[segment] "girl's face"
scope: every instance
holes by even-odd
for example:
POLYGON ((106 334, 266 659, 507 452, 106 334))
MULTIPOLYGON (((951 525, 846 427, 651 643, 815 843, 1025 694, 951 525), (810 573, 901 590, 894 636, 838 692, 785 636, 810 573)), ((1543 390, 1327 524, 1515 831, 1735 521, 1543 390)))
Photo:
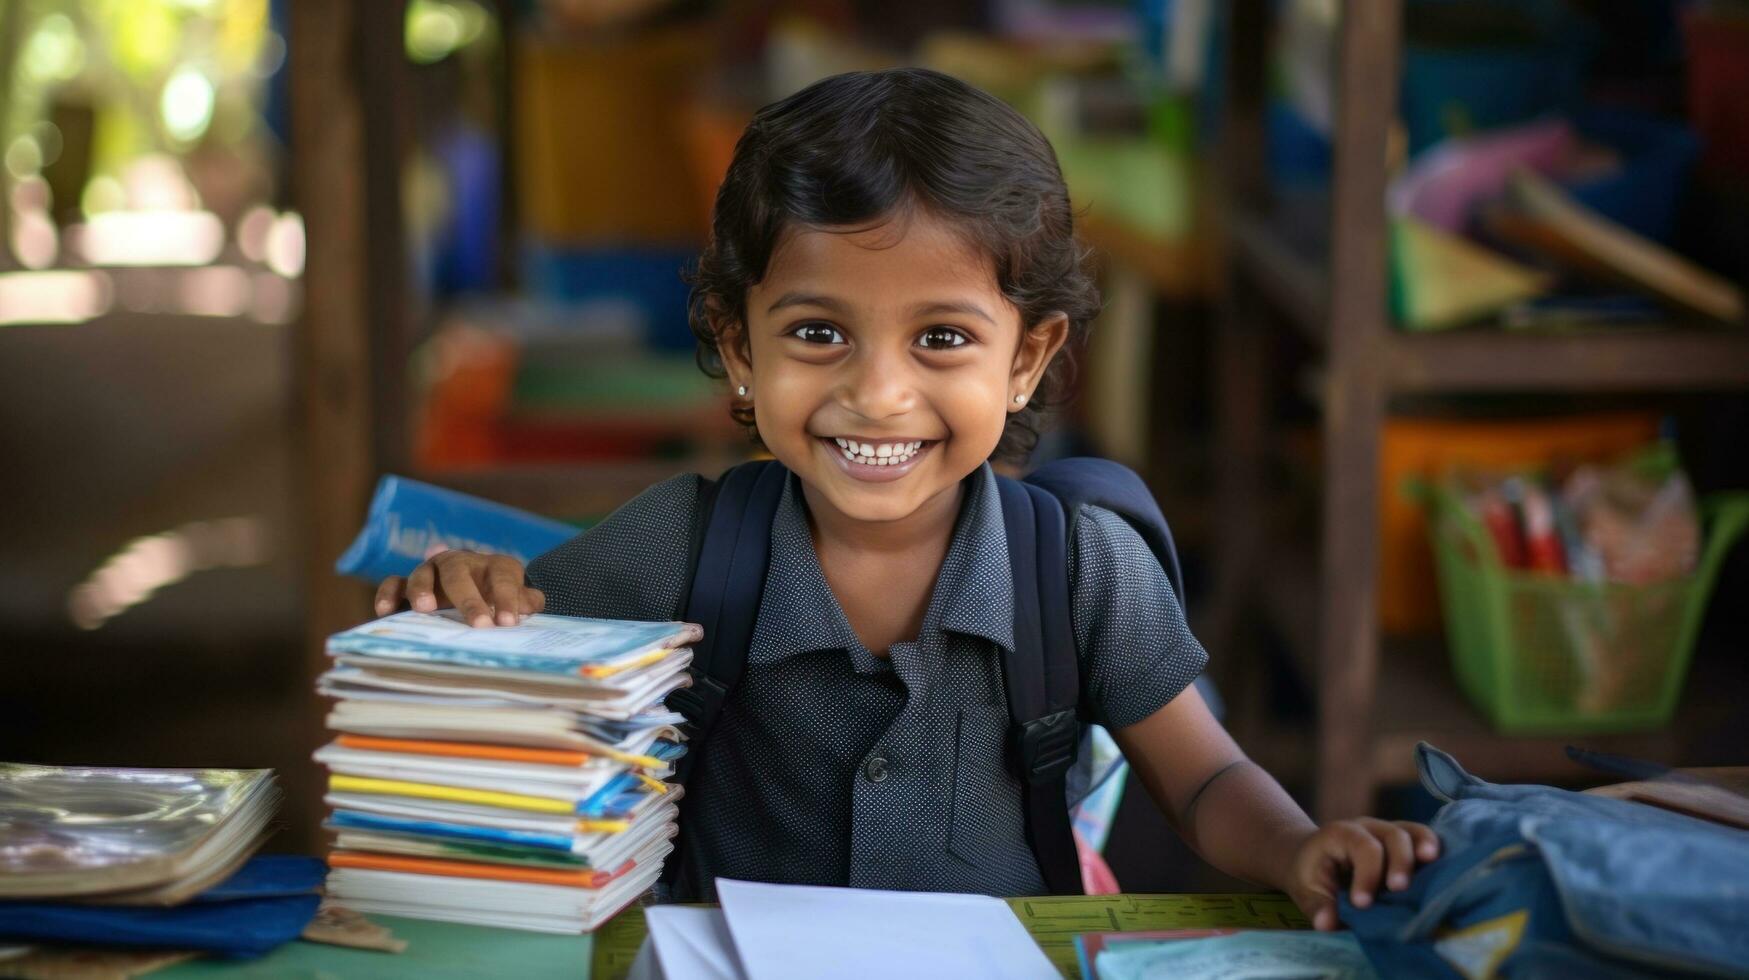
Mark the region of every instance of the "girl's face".
POLYGON ((996 448, 1017 395, 1031 396, 1046 366, 1067 337, 1067 319, 1059 315, 1023 331, 1019 311, 1000 293, 991 262, 949 226, 920 208, 863 230, 793 228, 779 240, 763 280, 747 290, 744 344, 730 333, 721 344, 731 386, 746 385, 760 436, 769 450, 812 489, 810 504, 825 503, 855 521, 884 522, 904 519, 956 489, 996 448))

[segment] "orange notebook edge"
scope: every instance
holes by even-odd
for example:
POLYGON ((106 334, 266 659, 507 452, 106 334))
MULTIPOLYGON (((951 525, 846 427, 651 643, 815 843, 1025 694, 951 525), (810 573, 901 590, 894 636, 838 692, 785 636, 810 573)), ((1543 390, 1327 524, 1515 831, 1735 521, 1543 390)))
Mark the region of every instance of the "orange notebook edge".
POLYGON ((471 758, 556 765, 583 765, 593 759, 588 753, 556 749, 527 748, 488 744, 393 738, 350 734, 339 734, 336 739, 341 746, 355 749, 465 758, 471 758))
POLYGON ((601 888, 632 869, 633 863, 629 862, 611 871, 590 870, 582 871, 566 871, 348 851, 333 851, 328 858, 329 867, 386 871, 584 888, 601 888))
POLYGON ((585 665, 578 668, 578 675, 590 679, 598 679, 612 676, 656 663, 673 654, 680 648, 663 647, 628 659, 620 663, 608 665, 585 665))

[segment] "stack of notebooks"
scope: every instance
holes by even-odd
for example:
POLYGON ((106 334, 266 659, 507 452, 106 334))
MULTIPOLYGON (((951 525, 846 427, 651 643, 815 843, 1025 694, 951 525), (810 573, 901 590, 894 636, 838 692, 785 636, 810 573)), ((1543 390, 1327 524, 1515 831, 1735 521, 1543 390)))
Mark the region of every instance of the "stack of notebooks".
MULTIPOLYGON (((269 770, 195 770, 58 767, 0 763, 0 940, 63 945, 108 945, 258 955, 298 936, 316 912, 323 867, 313 858, 251 857, 265 840, 280 794, 269 770)), ((9 961, 0 974, 19 967, 18 961, 9 961)))
POLYGON ((515 627, 469 628, 456 614, 404 612, 334 635, 327 644, 333 667, 320 678, 318 693, 338 699, 327 721, 338 737, 314 756, 330 770, 330 899, 358 911, 565 933, 590 932, 654 885, 675 833, 679 788, 664 782, 681 753, 680 716, 663 707, 665 695, 684 685, 698 628, 689 624, 605 621, 535 614, 515 627))

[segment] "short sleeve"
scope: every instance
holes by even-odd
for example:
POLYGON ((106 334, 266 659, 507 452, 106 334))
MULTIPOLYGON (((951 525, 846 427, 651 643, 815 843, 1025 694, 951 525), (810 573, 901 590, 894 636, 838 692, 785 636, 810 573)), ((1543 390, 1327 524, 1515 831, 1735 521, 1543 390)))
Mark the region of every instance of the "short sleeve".
POLYGON ((596 525, 530 562, 527 571, 529 582, 546 595, 546 611, 564 615, 622 619, 667 620, 675 617, 689 561, 694 508, 698 498, 701 479, 697 474, 682 474, 648 488, 596 525))
POLYGON ((1071 559, 1072 611, 1087 704, 1091 707, 1094 720, 1115 731, 1149 717, 1191 684, 1207 665, 1207 654, 1188 628, 1184 612, 1163 569, 1138 533, 1122 518, 1108 510, 1089 505, 1080 512, 1071 559))

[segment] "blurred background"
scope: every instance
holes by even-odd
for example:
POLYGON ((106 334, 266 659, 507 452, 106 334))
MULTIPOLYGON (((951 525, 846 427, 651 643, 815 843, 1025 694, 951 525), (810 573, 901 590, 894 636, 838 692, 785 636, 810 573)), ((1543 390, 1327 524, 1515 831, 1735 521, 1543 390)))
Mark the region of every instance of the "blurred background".
MULTIPOLYGON (((1038 454, 1100 453, 1137 467, 1155 488, 1187 562, 1187 606, 1239 741, 1320 816, 1425 814, 1410 751, 1427 738, 1490 780, 1600 783, 1561 751, 1570 743, 1677 766, 1749 763, 1749 557, 1734 539, 1748 521, 1749 368, 1749 3, 1720 0, 953 0, 877 3, 855 0, 2 0, 0 36, 0 758, 45 763, 276 767, 290 791, 278 850, 318 848, 321 637, 368 617, 369 586, 333 573, 381 475, 400 474, 586 526, 656 480, 688 469, 713 475, 751 450, 726 413, 726 391, 695 369, 681 273, 702 246, 715 187, 753 110, 833 72, 901 64, 933 66, 991 90, 1033 118, 1056 147, 1107 297, 1079 378, 1084 393, 1038 454)), ((1191 891, 1230 886, 1177 849, 1138 787, 1117 809, 1106 856, 1125 891, 1191 891)))

